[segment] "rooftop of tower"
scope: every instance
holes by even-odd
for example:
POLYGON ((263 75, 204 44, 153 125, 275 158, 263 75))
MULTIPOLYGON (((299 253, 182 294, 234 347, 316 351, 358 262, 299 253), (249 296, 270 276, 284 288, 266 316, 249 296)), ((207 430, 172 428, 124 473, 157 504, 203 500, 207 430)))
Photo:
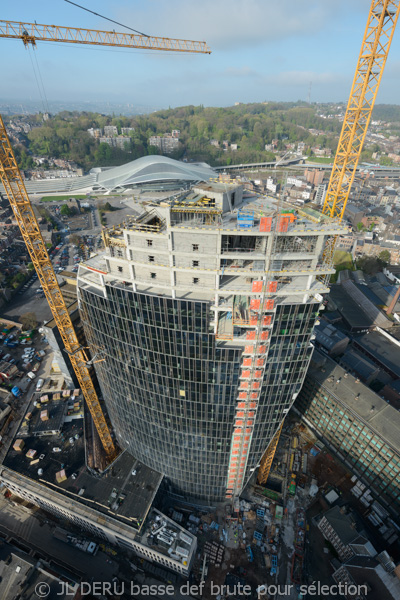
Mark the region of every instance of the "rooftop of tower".
POLYGON ((80 390, 69 390, 62 389, 47 393, 34 393, 2 465, 16 473, 36 482, 48 490, 54 496, 54 492, 60 493, 60 502, 78 501, 83 506, 94 509, 103 515, 139 530, 149 511, 162 479, 162 475, 138 461, 126 452, 122 453, 101 477, 96 477, 86 468, 85 455, 85 442, 83 410, 83 397, 80 390))
MULTIPOLYGON (((146 196, 141 200, 127 201, 132 213, 118 226, 104 228, 103 234, 106 250, 81 264, 78 275, 78 287, 88 287, 95 293, 104 293, 104 284, 118 287, 133 286, 132 273, 127 264, 131 262, 137 266, 136 288, 146 293, 164 295, 169 284, 161 271, 157 274, 151 273, 156 269, 173 269, 181 281, 175 287, 175 297, 208 301, 215 295, 215 285, 209 278, 219 275, 218 293, 222 295, 251 292, 248 279, 265 276, 266 260, 271 257, 271 248, 275 245, 266 241, 276 233, 280 246, 275 248, 269 268, 272 277, 286 278, 276 293, 284 303, 283 298, 311 291, 311 295, 322 294, 329 290, 316 276, 334 272, 315 248, 322 248, 320 238, 348 233, 347 225, 323 215, 311 207, 300 208, 267 195, 247 194, 240 183, 216 181, 193 185, 191 189, 162 199, 146 196), (199 259, 194 266, 184 266, 171 255, 192 253, 196 248, 199 259), (155 248, 155 256, 146 256, 147 246, 155 248), (118 261, 124 261, 125 267, 117 267, 118 261), (308 281, 310 275, 315 277, 310 287, 308 281), (215 242, 216 237, 222 237, 222 242, 215 242), (198 282, 198 286, 192 289, 192 283, 198 282), (168 239, 174 240, 170 249, 168 239), (293 261, 288 268, 288 259, 293 261), (218 254, 218 264, 214 264, 218 254), (182 281, 186 273, 186 283, 182 281)), ((171 287, 165 295, 171 296, 171 287)))
POLYGON ((132 210, 132 215, 122 221, 120 225, 105 229, 106 235, 119 238, 124 229, 145 232, 161 233, 167 229, 166 212, 170 213, 170 227, 205 229, 218 229, 222 231, 253 235, 260 232, 260 219, 292 214, 287 232, 289 236, 298 233, 337 233, 346 234, 349 230, 348 226, 337 219, 331 219, 312 207, 299 207, 286 201, 282 202, 274 197, 245 192, 240 184, 215 181, 197 184, 188 191, 176 193, 167 198, 157 199, 144 197, 143 199, 125 202, 132 210))

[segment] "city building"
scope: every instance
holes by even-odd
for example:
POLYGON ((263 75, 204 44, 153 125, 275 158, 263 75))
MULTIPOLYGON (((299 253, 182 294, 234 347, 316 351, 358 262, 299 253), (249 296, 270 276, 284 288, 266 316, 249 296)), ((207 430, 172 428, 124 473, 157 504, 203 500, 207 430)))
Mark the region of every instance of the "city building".
POLYGON ((306 217, 279 208, 275 199, 257 198, 243 201, 241 185, 216 183, 195 186, 189 191, 169 200, 136 202, 133 208, 137 216, 103 233, 107 251, 80 265, 78 276, 78 295, 82 321, 89 346, 99 349, 103 360, 94 366, 118 443, 147 465, 162 472, 171 493, 212 503, 239 494, 253 472, 300 390, 312 352, 310 340, 323 295, 328 289, 321 277, 333 272, 331 265, 324 263, 323 254, 327 237, 345 231, 345 226, 325 218, 317 225, 306 217))
POLYGON ((103 133, 102 129, 96 128, 91 128, 87 130, 87 131, 91 137, 98 138, 100 138, 101 137, 103 133))
POLYGON ((365 334, 355 336, 353 343, 355 347, 371 361, 381 369, 390 375, 394 379, 400 379, 400 341, 391 335, 387 331, 378 329, 365 334))
POLYGON ((180 145, 179 140, 179 136, 174 135, 170 134, 166 134, 163 136, 150 136, 148 142, 149 146, 155 146, 163 153, 169 154, 172 153, 179 148, 180 145))
MULTIPOLYGON (((65 349, 64 344, 57 326, 55 320, 51 319, 40 328, 40 332, 44 335, 53 353, 51 368, 52 373, 56 375, 62 375, 67 383, 71 387, 77 385, 77 380, 69 357, 65 349)), ((68 311, 73 325, 79 341, 82 347, 86 348, 87 346, 79 315, 78 305, 76 298, 74 302, 68 306, 68 311)), ((76 282, 75 284, 75 297, 76 297, 76 282)), ((60 289, 63 290, 64 286, 60 289)))
POLYGON ((325 199, 327 191, 327 184, 326 184, 321 183, 317 185, 315 196, 315 203, 319 206, 323 206, 325 199))
POLYGON ((266 190, 270 191, 275 194, 277 194, 280 190, 280 185, 277 181, 277 180, 272 177, 268 177, 266 181, 265 186, 266 190))
POLYGON ((130 147, 130 138, 122 135, 121 136, 105 137, 100 137, 99 139, 100 143, 106 143, 111 146, 113 147, 117 147, 123 150, 128 150, 130 147))
POLYGON ((347 218, 356 230, 358 223, 360 223, 365 215, 365 210, 355 205, 348 202, 345 209, 344 213, 344 217, 347 218))
POLYGON ((315 340, 316 345, 321 347, 326 350, 327 353, 332 356, 336 356, 343 353, 346 349, 350 341, 348 337, 331 324, 322 321, 315 327, 314 332, 316 337, 315 340))
POLYGON ((0 543, 0 597, 4 600, 27 600, 40 597, 39 590, 46 590, 46 597, 50 599, 57 598, 61 600, 77 600, 82 597, 79 591, 79 578, 74 576, 69 572, 43 560, 38 561, 21 549, 2 539, 0 543))
POLYGON ((361 555, 352 557, 339 567, 335 571, 332 576, 336 583, 343 585, 345 591, 344 595, 347 600, 391 600, 397 600, 400 596, 400 570, 394 568, 395 566, 385 551, 374 557, 361 555), (358 590, 355 594, 351 591, 358 590))
POLYGON ((109 137, 117 136, 118 134, 118 129, 117 127, 112 125, 109 125, 104 127, 104 136, 109 137))
POLYGON ((315 186, 319 186, 323 181, 325 173, 325 169, 306 169, 304 174, 306 178, 307 182, 315 186))
MULTIPOLYGON (((337 240, 337 244, 336 249, 342 249, 351 252, 355 241, 355 239, 354 235, 349 235, 345 236, 339 236, 337 240)), ((316 197, 317 199, 318 193, 318 189, 317 192, 316 197)))
POLYGON ((302 388, 294 406, 295 410, 300 414, 306 423, 315 433, 360 479, 383 504, 390 513, 398 518, 400 514, 398 499, 400 494, 400 451, 398 441, 398 433, 400 429, 400 412, 333 361, 327 357, 323 357, 316 351, 302 388))
POLYGON ((41 392, 34 394, 0 468, 0 480, 8 498, 12 501, 15 495, 69 522, 74 526, 94 537, 118 547, 132 550, 147 560, 166 567, 182 575, 188 575, 194 558, 197 544, 197 538, 152 506, 162 480, 162 475, 134 458, 126 452, 119 455, 102 476, 94 475, 94 468, 104 460, 98 447, 99 441, 93 433, 90 419, 84 416, 83 398, 79 389, 68 390, 59 377, 46 382, 41 392), (86 436, 90 443, 85 444, 86 436))
POLYGON ((388 188, 390 189, 385 189, 381 197, 380 201, 380 205, 384 205, 391 204, 397 202, 399 197, 396 191, 397 190, 392 189, 388 188))
POLYGON ((347 514, 344 507, 334 506, 326 512, 318 522, 318 527, 324 536, 332 545, 338 554, 340 560, 344 561, 356 555, 373 557, 378 553, 367 538, 359 533, 356 528, 356 524, 351 514, 347 514))

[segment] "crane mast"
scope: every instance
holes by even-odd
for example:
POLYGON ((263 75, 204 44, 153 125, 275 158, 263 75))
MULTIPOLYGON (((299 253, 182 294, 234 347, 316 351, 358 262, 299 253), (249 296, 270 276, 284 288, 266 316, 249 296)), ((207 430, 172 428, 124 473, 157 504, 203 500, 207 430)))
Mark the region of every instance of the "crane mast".
POLYGON ((400 0, 373 0, 371 5, 360 53, 349 98, 325 200, 322 211, 326 215, 342 219, 351 187, 353 182, 381 80, 398 18, 400 5, 400 0))
POLYGON ((48 302, 62 339, 96 427, 103 446, 109 458, 115 457, 116 450, 86 364, 87 358, 78 340, 66 305, 63 297, 36 218, 31 204, 4 125, 3 120, 0 116, 0 179, 6 192, 24 241, 48 302))
MULTIPOLYGON (((348 198, 353 182, 381 80, 398 18, 400 10, 400 0, 372 0, 358 61, 349 98, 325 200, 322 210, 323 214, 341 221, 345 210, 348 198)), ((282 425, 275 434, 261 460, 258 475, 258 483, 266 483, 278 443, 282 425)), ((332 265, 335 248, 336 237, 332 237, 327 241, 324 253, 324 259, 332 265)))
MULTIPOLYGON (((88 360, 84 350, 79 342, 63 297, 36 218, 8 137, 3 120, 0 115, 0 181, 3 185, 18 225, 54 318, 99 436, 109 461, 113 460, 118 453, 88 370, 88 360)), ((64 42, 108 46, 117 46, 179 52, 202 53, 209 54, 210 50, 204 42, 151 37, 129 34, 27 23, 0 21, 0 37, 4 38, 21 39, 26 46, 36 45, 36 41, 64 42)))

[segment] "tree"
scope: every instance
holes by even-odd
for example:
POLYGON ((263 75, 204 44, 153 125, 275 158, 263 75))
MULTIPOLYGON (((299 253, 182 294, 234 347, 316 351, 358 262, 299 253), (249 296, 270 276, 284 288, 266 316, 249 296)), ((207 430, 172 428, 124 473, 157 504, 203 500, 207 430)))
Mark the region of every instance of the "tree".
POLYGON ((378 272, 382 270, 382 263, 378 258, 371 256, 362 256, 357 262, 357 268, 362 270, 365 273, 369 275, 374 275, 378 272))
POLYGON ((38 324, 38 320, 36 314, 32 312, 28 312, 20 316, 19 320, 22 325, 24 330, 34 329, 37 325, 38 324))
POLYGON ((28 271, 30 271, 34 270, 34 266, 32 262, 28 263, 27 267, 28 271))
POLYGON ((61 215, 66 216, 71 216, 72 212, 70 207, 68 205, 64 204, 63 204, 60 210, 61 215))
POLYGON ((362 231, 364 228, 364 226, 362 222, 358 222, 360 223, 357 223, 357 227, 358 231, 362 231))
POLYGON ((77 246, 81 243, 81 237, 76 234, 72 234, 69 238, 69 242, 77 246))
POLYGON ((388 264, 390 261, 391 256, 389 250, 382 250, 384 251, 380 252, 378 256, 379 260, 386 264, 388 264))

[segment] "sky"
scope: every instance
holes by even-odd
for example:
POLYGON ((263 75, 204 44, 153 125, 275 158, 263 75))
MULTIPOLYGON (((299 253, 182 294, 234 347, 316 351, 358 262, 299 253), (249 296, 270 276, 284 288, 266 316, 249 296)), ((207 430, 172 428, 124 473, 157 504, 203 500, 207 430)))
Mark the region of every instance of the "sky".
MULTIPOLYGON (((237 102, 287 101, 308 100, 309 94, 312 102, 347 101, 370 6, 370 0, 141 0, 76 0, 79 4, 149 35, 206 41, 212 51, 211 55, 196 55, 136 50, 94 48, 70 44, 43 42, 38 44, 36 54, 47 98, 54 101, 105 101, 166 108, 186 105, 229 106, 237 102)), ((3 4, 1 16, 3 20, 31 22, 107 30, 124 31, 122 27, 110 23, 61 0, 14 0, 3 4)), ((29 54, 20 40, 0 39, 2 70, 1 100, 39 100, 39 93, 29 54)), ((395 34, 376 102, 400 104, 400 29, 395 34)))

